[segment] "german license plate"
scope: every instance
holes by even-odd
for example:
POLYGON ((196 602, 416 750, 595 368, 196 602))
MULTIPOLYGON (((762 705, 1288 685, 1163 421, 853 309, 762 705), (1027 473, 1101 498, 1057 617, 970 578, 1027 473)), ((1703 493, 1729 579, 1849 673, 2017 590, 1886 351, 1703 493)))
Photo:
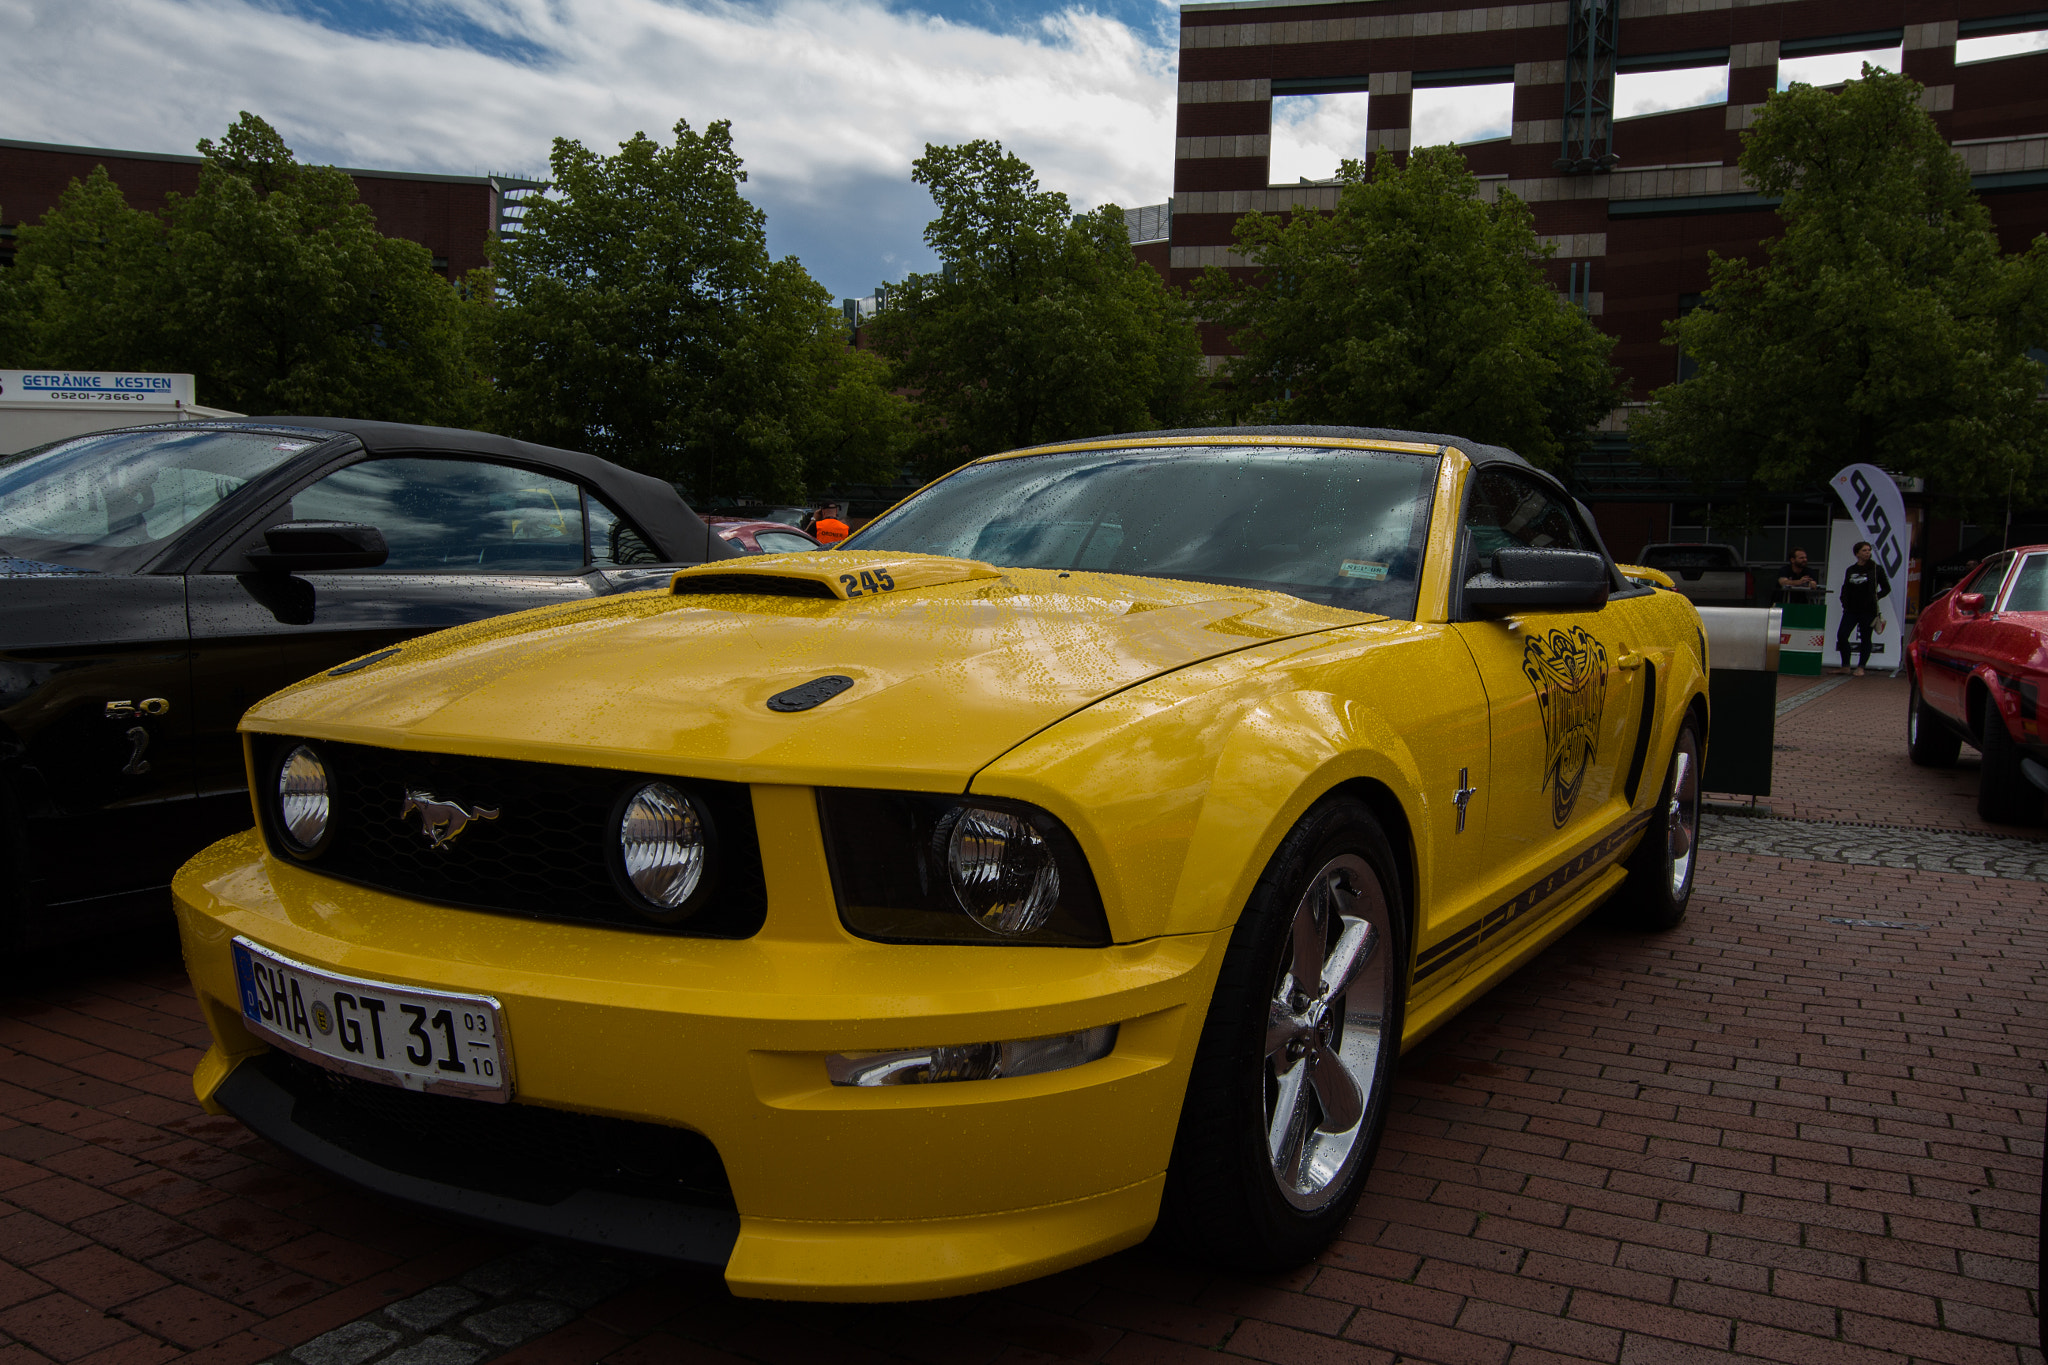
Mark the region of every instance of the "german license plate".
POLYGON ((511 1097, 499 1002, 487 996, 434 991, 340 975, 301 964, 239 937, 231 943, 243 1014, 252 1027, 291 1051, 328 1068, 417 1091, 432 1089, 500 1103, 511 1097))

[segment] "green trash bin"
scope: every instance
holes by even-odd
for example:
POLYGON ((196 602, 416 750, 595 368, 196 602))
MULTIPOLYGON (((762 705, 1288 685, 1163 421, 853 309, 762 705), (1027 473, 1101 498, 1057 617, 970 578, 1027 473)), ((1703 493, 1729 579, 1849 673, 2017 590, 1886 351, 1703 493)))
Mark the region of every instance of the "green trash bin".
POLYGON ((1753 796, 1770 796, 1775 733, 1777 675, 1786 656, 1781 643, 1786 632, 1778 608, 1708 608, 1699 609, 1708 645, 1710 732, 1702 779, 1705 791, 1753 796))

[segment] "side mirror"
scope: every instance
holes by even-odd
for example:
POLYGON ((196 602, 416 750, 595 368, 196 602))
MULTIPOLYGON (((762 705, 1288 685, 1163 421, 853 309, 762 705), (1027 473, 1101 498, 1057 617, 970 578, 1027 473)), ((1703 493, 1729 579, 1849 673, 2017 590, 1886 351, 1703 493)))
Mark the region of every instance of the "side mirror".
POLYGON ((1494 553, 1490 570, 1473 575, 1463 587, 1463 601, 1468 616, 1508 615, 1523 611, 1593 609, 1605 606, 1613 583, 1604 557, 1594 552, 1552 548, 1504 547, 1494 553))
POLYGON ((375 568, 388 560, 388 546, 379 529, 365 524, 308 520, 283 523, 264 530, 265 548, 247 551, 250 562, 262 573, 292 573, 300 571, 375 568))
POLYGON ((1955 597, 1954 604, 1957 611, 1965 615, 1979 615, 1985 610, 1986 596, 1980 592, 1961 593, 1955 597))

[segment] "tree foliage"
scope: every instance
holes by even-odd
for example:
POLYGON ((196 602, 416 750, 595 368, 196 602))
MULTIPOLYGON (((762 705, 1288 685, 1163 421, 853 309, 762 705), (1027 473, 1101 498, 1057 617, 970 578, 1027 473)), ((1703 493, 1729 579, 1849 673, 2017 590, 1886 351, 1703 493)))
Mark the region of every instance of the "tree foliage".
POLYGON ((1753 481, 1778 490, 1820 484, 1847 462, 1870 461, 1902 474, 1926 476, 1951 499, 2024 492, 2037 480, 2047 423, 2040 366, 2026 352, 2039 338, 2048 289, 2048 238, 2018 257, 2001 255, 1988 215, 1971 193, 1969 172, 1919 103, 1919 84, 1866 65, 1862 77, 1835 91, 1797 84, 1772 96, 1745 137, 1740 164, 1752 187, 1777 198, 1783 234, 1767 244, 1764 264, 1715 257, 1703 306, 1667 327, 1668 339, 1698 366, 1691 378, 1656 391, 1630 427, 1633 442, 1661 464, 1705 479, 1753 481))
POLYGON ((1233 408, 1253 420, 1364 425, 1442 431, 1513 448, 1533 461, 1556 468, 1587 443, 1589 430, 1619 401, 1618 381, 1608 358, 1614 343, 1547 285, 1528 207, 1505 189, 1489 204, 1459 150, 1446 146, 1417 149, 1403 166, 1384 151, 1371 164, 1344 162, 1335 213, 1248 214, 1235 226, 1236 247, 1259 271, 1248 280, 1211 267, 1199 293, 1206 314, 1224 325, 1242 353, 1228 367, 1233 408))
POLYGON ((71 185, 40 223, 21 228, 15 268, 0 277, 0 355, 8 366, 190 371, 203 402, 245 412, 351 416, 461 424, 477 414, 484 388, 470 357, 475 309, 435 273, 425 247, 381 234, 347 173, 301 164, 270 125, 245 112, 219 143, 202 140, 199 184, 192 196, 172 193, 161 211, 134 210, 102 167, 71 185))
POLYGON ((1042 190, 1030 166, 992 140, 954 146, 930 146, 913 165, 913 179, 930 191, 938 211, 923 237, 944 263, 941 273, 914 275, 893 291, 870 327, 874 348, 891 360, 894 384, 915 393, 920 456, 933 474, 988 453, 1053 440, 1183 424, 1207 411, 1197 330, 1189 305, 1133 254, 1121 209, 1113 204, 1077 217, 1064 194, 1042 190))
POLYGON ((904 402, 881 387, 881 364, 852 350, 829 296, 793 258, 770 259, 763 213, 740 194, 746 174, 722 120, 699 132, 679 121, 667 147, 638 132, 609 157, 557 138, 551 157, 552 190, 526 211, 521 230, 493 244, 491 256, 498 305, 490 328, 496 427, 516 436, 581 449, 687 484, 699 498, 732 493, 790 499, 835 480, 892 479, 900 468, 908 425, 904 402))

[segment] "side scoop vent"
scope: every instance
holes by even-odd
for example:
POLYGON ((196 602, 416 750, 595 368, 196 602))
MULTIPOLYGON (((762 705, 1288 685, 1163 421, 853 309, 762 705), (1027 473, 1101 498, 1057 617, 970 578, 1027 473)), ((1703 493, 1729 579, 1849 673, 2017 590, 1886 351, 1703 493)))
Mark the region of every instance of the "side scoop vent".
POLYGON ((673 595, 723 595, 738 594, 838 600, 838 595, 825 583, 814 579, 761 573, 731 573, 727 574, 696 574, 678 575, 671 585, 673 595))

